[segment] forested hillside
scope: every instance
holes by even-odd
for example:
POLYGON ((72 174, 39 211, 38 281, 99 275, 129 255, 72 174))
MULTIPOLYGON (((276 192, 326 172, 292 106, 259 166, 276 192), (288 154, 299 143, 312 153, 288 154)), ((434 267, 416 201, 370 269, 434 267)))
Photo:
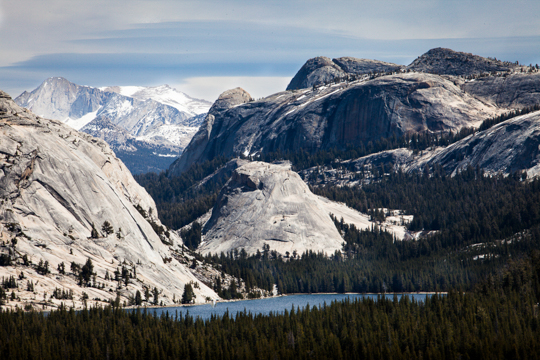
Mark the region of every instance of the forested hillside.
MULTIPOLYGON (((260 254, 250 257, 241 252, 206 257, 206 262, 221 266, 223 271, 243 280, 248 288, 258 286, 270 291, 275 283, 281 293, 416 291, 445 291, 458 286, 469 288, 492 271, 502 266, 510 259, 522 256, 540 247, 540 180, 526 181, 522 172, 510 176, 487 176, 479 169, 470 168, 454 177, 445 174, 440 167, 431 172, 406 174, 398 172, 386 175, 380 170, 379 177, 361 187, 313 187, 313 191, 332 200, 343 202, 355 209, 371 214, 373 219, 384 221, 385 213, 381 209, 400 209, 403 214, 415 215, 408 227, 412 233, 420 231, 422 235, 415 241, 395 241, 392 235, 377 228, 360 230, 335 218, 336 227, 342 232, 346 244, 341 252, 329 258, 321 254, 314 253, 279 255, 269 247, 261 250, 260 254)), ((184 224, 194 219, 212 206, 212 199, 204 204, 205 197, 195 197, 193 201, 203 205, 203 209, 186 207, 184 224)), ((200 241, 200 227, 195 227, 193 231, 182 234, 194 248, 200 241)), ((234 296, 234 291, 222 288, 217 278, 212 285, 217 292, 226 298, 234 296)), ((187 172, 184 179, 196 179, 211 171, 209 164, 206 170, 187 172)), ((161 184, 174 184, 180 180, 160 175, 161 184)), ((186 180, 184 189, 195 181, 186 180)), ((185 193, 194 194, 193 189, 185 193)))

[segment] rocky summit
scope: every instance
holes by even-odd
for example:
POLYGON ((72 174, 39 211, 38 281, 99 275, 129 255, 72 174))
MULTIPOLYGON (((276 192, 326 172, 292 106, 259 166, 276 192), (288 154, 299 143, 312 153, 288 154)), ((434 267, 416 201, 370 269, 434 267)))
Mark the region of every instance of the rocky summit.
MULTIPOLYGON (((186 283, 198 281, 183 264, 176 260, 173 248, 181 245, 181 237, 163 227, 158 218, 154 202, 144 189, 137 184, 128 170, 104 141, 77 131, 58 121, 43 119, 18 106, 4 93, 0 93, 0 252, 4 262, 8 259, 19 266, 0 266, 0 277, 25 279, 17 295, 20 304, 36 304, 43 299, 43 306, 59 306, 61 297, 51 297, 53 290, 71 292, 74 305, 78 307, 84 297, 97 304, 103 301, 114 300, 117 295, 126 303, 139 291, 144 294, 145 289, 156 290, 163 304, 170 304, 181 296, 186 283), (93 272, 85 288, 73 273, 90 259, 93 264, 93 272), (25 285, 32 283, 32 290, 25 285)), ((202 303, 207 296, 217 297, 212 290, 201 283, 195 289, 197 300, 202 303)))
POLYGON ((293 78, 287 87, 287 90, 294 90, 307 88, 315 86, 320 86, 330 82, 334 82, 338 79, 350 76, 354 76, 372 73, 385 73, 400 70, 402 66, 395 64, 375 60, 365 59, 360 59, 352 57, 343 57, 332 60, 326 57, 317 57, 308 60, 293 78))
POLYGON ((490 73, 514 71, 523 68, 516 63, 505 61, 501 61, 494 58, 486 58, 476 55, 470 53, 460 52, 445 48, 435 48, 430 50, 413 61, 406 69, 415 71, 438 74, 465 76, 476 75, 484 73, 490 73))

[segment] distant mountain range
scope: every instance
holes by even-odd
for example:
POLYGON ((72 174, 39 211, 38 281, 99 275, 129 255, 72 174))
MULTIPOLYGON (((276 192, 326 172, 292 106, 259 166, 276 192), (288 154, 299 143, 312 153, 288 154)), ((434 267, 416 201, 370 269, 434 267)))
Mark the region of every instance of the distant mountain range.
POLYGON ((181 153, 199 127, 211 104, 204 100, 195 99, 166 85, 156 87, 118 86, 99 88, 78 85, 60 77, 54 77, 46 80, 37 88, 31 92, 24 92, 14 100, 17 104, 31 110, 40 116, 61 121, 76 129, 106 140, 133 173, 164 170, 181 153))

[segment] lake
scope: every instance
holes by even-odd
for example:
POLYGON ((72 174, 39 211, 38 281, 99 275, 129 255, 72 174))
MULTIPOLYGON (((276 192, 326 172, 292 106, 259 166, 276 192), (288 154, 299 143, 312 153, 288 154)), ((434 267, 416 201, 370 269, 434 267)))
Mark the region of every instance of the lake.
MULTIPOLYGON (((342 301, 346 299, 353 301, 356 299, 368 298, 377 299, 377 297, 383 295, 371 294, 300 294, 298 295, 292 295, 261 299, 225 302, 217 302, 214 308, 211 304, 188 306, 184 306, 148 309, 148 313, 154 313, 158 316, 168 311, 169 315, 174 316, 178 313, 178 316, 188 314, 194 317, 199 317, 205 320, 209 319, 212 315, 217 316, 221 316, 228 311, 229 315, 234 316, 239 312, 250 312, 255 315, 260 314, 267 315, 271 312, 276 313, 283 313, 286 308, 289 312, 294 305, 295 311, 299 306, 302 310, 306 305, 319 307, 325 304, 329 305, 334 301, 342 301)), ((416 301, 423 301, 427 294, 397 294, 398 299, 403 296, 407 296, 416 301)), ((394 294, 385 294, 386 298, 393 299, 394 294)))

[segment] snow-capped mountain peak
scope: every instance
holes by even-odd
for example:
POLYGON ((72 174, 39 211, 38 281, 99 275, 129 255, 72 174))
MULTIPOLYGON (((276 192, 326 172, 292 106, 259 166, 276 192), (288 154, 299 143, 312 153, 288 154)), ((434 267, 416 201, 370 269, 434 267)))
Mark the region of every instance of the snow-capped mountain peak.
MULTIPOLYGON (((95 136, 111 140, 110 129, 103 129, 107 134, 101 134, 95 127, 108 122, 125 130, 132 136, 140 139, 139 144, 145 143, 144 148, 154 148, 157 144, 171 150, 165 155, 178 156, 191 139, 192 135, 197 131, 211 105, 208 101, 195 99, 167 85, 153 87, 131 86, 115 86, 98 88, 74 84, 63 78, 55 77, 46 80, 37 88, 31 92, 25 92, 15 99, 16 103, 36 113, 42 117, 61 121, 78 130, 90 132, 95 136), (91 130, 85 126, 95 121, 91 130)), ((118 134, 119 138, 109 143, 114 150, 121 150, 115 145, 126 137, 118 134)), ((129 161, 125 157, 123 160, 129 165, 129 161)), ((122 146, 122 149, 130 147, 122 146)))
POLYGON ((124 96, 131 97, 142 101, 151 100, 155 101, 159 103, 173 107, 192 116, 199 115, 208 111, 212 103, 208 101, 194 98, 165 84, 163 85, 151 87, 133 86, 121 86, 103 87, 99 89, 108 92, 114 92, 124 96))

